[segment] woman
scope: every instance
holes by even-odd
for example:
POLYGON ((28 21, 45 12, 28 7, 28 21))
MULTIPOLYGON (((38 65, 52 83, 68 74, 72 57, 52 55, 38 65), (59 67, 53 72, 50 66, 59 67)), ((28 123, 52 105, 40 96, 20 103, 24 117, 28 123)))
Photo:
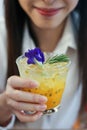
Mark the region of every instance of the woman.
POLYGON ((3 117, 0 120, 0 125, 3 127, 9 128, 13 127, 14 121, 14 114, 18 118, 19 122, 17 125, 15 123, 15 128, 25 128, 42 129, 46 128, 50 129, 54 128, 72 128, 75 122, 81 107, 82 111, 87 101, 87 96, 86 92, 87 90, 86 86, 87 78, 86 80, 87 75, 86 68, 87 62, 85 59, 87 58, 86 53, 87 21, 87 13, 86 9, 87 1, 85 0, 14 0, 8 1, 10 0, 5 0, 5 14, 6 28, 4 21, 1 21, 0 26, 0 31, 1 29, 0 36, 1 43, 0 52, 1 52, 0 56, 1 62, 0 72, 2 76, 1 79, 0 87, 4 88, 3 92, 0 95, 0 117, 3 117), (34 95, 30 93, 23 92, 19 90, 16 90, 16 88, 24 87, 24 83, 27 88, 32 88, 38 87, 37 81, 21 79, 19 76, 13 76, 18 74, 17 68, 15 62, 16 58, 28 48, 33 48, 37 45, 43 51, 55 52, 59 52, 67 54, 70 58, 72 62, 68 76, 66 87, 62 101, 62 106, 59 112, 54 114, 50 116, 42 116, 42 112, 46 109, 46 104, 47 98, 43 96, 39 95, 34 95), (20 110, 29 111, 34 110, 38 112, 33 115, 27 115, 20 110), (6 78, 6 84, 4 83, 6 78), (79 64, 79 69, 77 68, 79 64))

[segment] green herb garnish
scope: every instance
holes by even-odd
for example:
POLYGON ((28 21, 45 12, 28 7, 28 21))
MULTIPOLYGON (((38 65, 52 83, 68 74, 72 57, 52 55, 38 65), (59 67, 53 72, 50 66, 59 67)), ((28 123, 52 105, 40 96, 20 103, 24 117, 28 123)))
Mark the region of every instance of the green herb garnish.
POLYGON ((69 60, 69 57, 63 54, 59 55, 58 55, 48 58, 46 62, 44 63, 48 63, 51 64, 59 62, 69 62, 70 58, 69 60))

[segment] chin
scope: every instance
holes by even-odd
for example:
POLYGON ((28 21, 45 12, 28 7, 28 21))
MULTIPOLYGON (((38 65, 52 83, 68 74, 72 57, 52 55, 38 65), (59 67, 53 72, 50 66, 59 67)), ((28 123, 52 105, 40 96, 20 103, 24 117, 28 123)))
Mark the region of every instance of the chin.
POLYGON ((36 28, 37 27, 41 29, 56 29, 54 28, 58 27, 58 23, 57 25, 53 24, 45 23, 47 24, 36 24, 36 28))

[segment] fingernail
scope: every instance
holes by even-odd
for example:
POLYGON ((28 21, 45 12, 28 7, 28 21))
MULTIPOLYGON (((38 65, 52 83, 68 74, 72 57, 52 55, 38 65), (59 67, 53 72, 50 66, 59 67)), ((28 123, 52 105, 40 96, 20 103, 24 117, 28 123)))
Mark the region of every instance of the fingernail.
POLYGON ((39 113, 38 116, 39 119, 43 114, 44 113, 39 113))
POLYGON ((33 81, 30 82, 30 86, 33 87, 38 87, 39 86, 39 82, 33 80, 33 81))
POLYGON ((40 108, 42 110, 46 110, 47 106, 45 105, 41 105, 40 108))
POLYGON ((46 98, 48 97, 43 96, 40 100, 41 103, 46 103, 48 99, 46 98))

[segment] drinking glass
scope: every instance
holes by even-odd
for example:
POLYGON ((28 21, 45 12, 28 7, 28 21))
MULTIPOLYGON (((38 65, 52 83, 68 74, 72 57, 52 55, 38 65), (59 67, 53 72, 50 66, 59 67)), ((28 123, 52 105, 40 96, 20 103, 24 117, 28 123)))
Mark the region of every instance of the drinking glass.
MULTIPOLYGON (((27 64, 27 58, 26 58, 23 56, 19 56, 16 61, 18 68, 20 76, 20 77, 25 78, 34 79, 32 80, 37 80, 39 83, 40 84, 38 88, 34 88, 30 89, 31 88, 25 88, 25 87, 20 90, 22 90, 27 92, 32 93, 43 95, 47 97, 48 98, 47 105, 47 110, 46 110, 42 113, 46 114, 50 114, 56 112, 57 112, 60 107, 61 101, 63 94, 66 82, 66 80, 70 64, 70 62, 60 62, 52 64, 44 64, 41 66, 37 64, 27 64)), ((48 53, 47 55, 47 59, 49 57, 48 53)))

